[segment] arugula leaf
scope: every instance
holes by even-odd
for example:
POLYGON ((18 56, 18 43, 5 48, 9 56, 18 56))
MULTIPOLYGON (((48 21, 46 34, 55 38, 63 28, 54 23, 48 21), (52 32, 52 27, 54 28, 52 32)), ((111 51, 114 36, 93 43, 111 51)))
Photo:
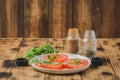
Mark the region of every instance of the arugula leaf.
POLYGON ((77 64, 81 63, 80 62, 80 59, 78 58, 74 58, 74 62, 77 64))
POLYGON ((34 47, 27 51, 29 52, 25 53, 24 57, 28 59, 28 60, 36 56, 43 54, 48 54, 53 53, 57 53, 59 52, 55 50, 51 45, 52 44, 47 43, 45 44, 40 47, 36 48, 34 47))
POLYGON ((46 63, 52 63, 48 60, 43 60, 39 59, 41 60, 35 59, 37 60, 32 60, 32 63, 43 63, 41 64, 46 63))
POLYGON ((36 60, 32 60, 32 63, 36 64, 34 63, 46 64, 50 64, 59 65, 63 63, 61 62, 53 62, 49 60, 45 60, 39 59, 41 60, 37 59, 36 60))
POLYGON ((51 61, 55 59, 56 55, 55 53, 54 55, 50 56, 52 55, 48 55, 48 59, 51 61))

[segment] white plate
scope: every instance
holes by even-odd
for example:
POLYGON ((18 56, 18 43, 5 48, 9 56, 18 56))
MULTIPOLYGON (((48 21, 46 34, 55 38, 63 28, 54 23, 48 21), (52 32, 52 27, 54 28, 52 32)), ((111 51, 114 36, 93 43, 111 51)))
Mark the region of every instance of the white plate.
POLYGON ((30 61, 30 65, 35 69, 39 71, 45 72, 46 73, 59 74, 68 74, 75 73, 85 70, 90 67, 91 62, 90 59, 84 56, 79 55, 77 54, 63 53, 61 53, 67 55, 69 59, 70 58, 75 58, 84 59, 88 61, 88 65, 85 66, 81 68, 71 69, 65 69, 59 70, 53 69, 49 69, 36 66, 33 62, 32 64, 32 60, 41 59, 45 56, 48 55, 48 54, 37 56, 31 59, 30 61))

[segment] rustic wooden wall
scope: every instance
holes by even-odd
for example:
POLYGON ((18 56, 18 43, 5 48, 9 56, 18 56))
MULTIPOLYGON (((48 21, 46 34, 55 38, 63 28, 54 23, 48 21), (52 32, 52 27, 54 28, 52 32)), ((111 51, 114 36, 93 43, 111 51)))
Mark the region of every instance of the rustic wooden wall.
POLYGON ((47 37, 66 37, 68 28, 72 27, 76 27, 78 28, 80 32, 80 36, 83 37, 83 34, 86 29, 92 29, 96 31, 97 38, 98 37, 116 37, 114 38, 120 37, 120 0, 0 0, 0 37, 4 38, 5 37, 47 37))

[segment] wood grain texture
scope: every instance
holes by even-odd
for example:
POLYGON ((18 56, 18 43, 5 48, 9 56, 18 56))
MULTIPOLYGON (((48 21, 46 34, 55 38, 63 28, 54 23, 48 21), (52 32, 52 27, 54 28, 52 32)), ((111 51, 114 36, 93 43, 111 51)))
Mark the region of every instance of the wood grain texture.
POLYGON ((0 0, 0 26, 1 30, 0 28, 1 32, 0 30, 0 36, 3 37, 7 37, 7 21, 6 23, 7 19, 6 13, 7 15, 6 10, 6 0, 0 0), (5 32, 6 32, 6 33, 5 34, 5 32))
POLYGON ((61 12, 62 10, 61 15, 62 16, 61 23, 61 30, 62 34, 61 32, 61 37, 66 37, 67 35, 68 29, 72 27, 73 27, 72 22, 72 13, 73 15, 72 10, 72 0, 63 0, 61 4, 62 4, 61 8, 62 6, 61 12))
MULTIPOLYGON (((6 0, 6 12, 7 16, 6 14, 7 22, 6 20, 7 24, 7 34, 8 32, 7 36, 10 37, 15 37, 16 36, 17 38, 17 22, 18 24, 17 19, 17 7, 18 9, 17 4, 17 0, 15 0, 9 1, 11 0, 6 0)), ((4 31, 4 33, 5 33, 5 32, 4 31)))
POLYGON ((25 37, 48 37, 48 0, 25 0, 25 4, 24 11, 25 17, 24 19, 25 21, 24 27, 25 31, 24 29, 25 33, 25 37))
POLYGON ((116 33, 113 35, 120 38, 120 21, 119 23, 120 19, 120 16, 118 16, 120 13, 120 4, 119 6, 120 1, 119 0, 115 0, 114 11, 114 24, 115 22, 114 27, 115 27, 117 28, 113 31, 116 33))
POLYGON ((103 38, 101 37, 108 38, 112 38, 112 37, 116 38, 120 37, 120 12, 120 1, 118 0, 0 0, 0 37, 4 38, 17 37, 24 37, 29 38, 34 37, 36 38, 41 37, 46 38, 50 37, 57 38, 64 38, 67 36, 67 32, 69 28, 74 27, 78 28, 80 33, 80 36, 83 37, 85 29, 92 29, 96 31, 96 36, 99 38, 103 38))
MULTIPOLYGON (((10 80, 15 80, 13 79, 21 80, 25 79, 23 80, 38 80, 36 79, 44 80, 45 74, 41 72, 36 71, 36 73, 33 68, 31 71, 31 67, 28 66, 24 67, 17 67, 16 65, 16 67, 12 69, 12 76, 9 77, 10 80), (30 76, 28 77, 22 77, 24 76, 30 76), (30 74, 28 74, 24 73, 27 72, 30 74), (15 75, 18 74, 20 75, 15 75), (30 70, 30 73, 29 72, 30 70)), ((35 38, 29 39, 31 38, 26 38, 24 40, 23 38, 21 45, 20 46, 19 53, 18 51, 17 56, 23 56, 25 53, 26 52, 31 48, 36 46, 40 46, 48 41, 48 39, 39 39, 35 38)))
POLYGON ((100 57, 104 59, 104 63, 102 66, 94 67, 91 66, 90 68, 84 71, 78 73, 65 75, 65 74, 63 75, 49 74, 34 70, 30 65, 25 67, 19 67, 15 65, 14 66, 14 62, 11 62, 18 56, 23 56, 25 52, 26 52, 31 48, 35 46, 40 46, 45 43, 47 42, 51 44, 54 48, 61 51, 61 53, 66 51, 65 44, 66 46, 65 38, 29 38, 11 38, 13 39, 7 38, 4 38, 0 39, 0 74, 0 80, 38 80, 36 79, 43 80, 79 80, 120 80, 120 68, 119 70, 120 64, 120 39, 118 38, 104 38, 98 39, 97 48, 97 57, 100 57), (4 75, 5 74, 7 75, 4 75))
POLYGON ((101 0, 92 0, 92 12, 91 16, 92 18, 91 23, 92 29, 96 31, 96 36, 102 37, 101 33, 102 31, 101 32, 102 22, 103 24, 102 19, 102 4, 101 0))
POLYGON ((66 37, 67 32, 68 28, 72 26, 72 0, 49 0, 49 32, 50 36, 48 37, 60 37, 58 38, 62 37, 66 37))
POLYGON ((24 0, 18 0, 17 2, 18 6, 17 13, 17 24, 18 22, 17 26, 18 28, 17 31, 18 29, 17 33, 17 37, 24 37, 24 0))
POLYGON ((115 3, 114 5, 114 0, 103 0, 102 3, 102 23, 101 30, 101 34, 103 37, 107 37, 107 35, 108 33, 111 38, 114 34, 115 30, 114 32, 115 28, 118 29, 115 27, 114 26, 114 13, 113 15, 114 11, 114 7, 115 3), (112 32, 113 34, 111 34, 112 32), (107 5, 107 6, 106 7, 106 5, 107 5))
POLYGON ((0 54, 2 57, 0 59, 0 65, 1 63, 0 68, 0 80, 8 80, 6 79, 12 75, 12 74, 11 70, 15 67, 14 60, 16 56, 16 54, 17 54, 19 50, 19 46, 22 40, 21 38, 17 39, 11 39, 7 40, 9 39, 4 39, 0 40, 1 43, 2 41, 1 45, 3 46, 0 46, 0 54))
POLYGON ((72 7, 73 5, 72 10, 72 14, 73 12, 72 17, 72 21, 73 25, 71 26, 78 28, 80 33, 81 38, 82 37, 85 29, 84 22, 84 16, 85 18, 84 14, 85 16, 84 11, 84 0, 73 0, 73 2, 72 7))

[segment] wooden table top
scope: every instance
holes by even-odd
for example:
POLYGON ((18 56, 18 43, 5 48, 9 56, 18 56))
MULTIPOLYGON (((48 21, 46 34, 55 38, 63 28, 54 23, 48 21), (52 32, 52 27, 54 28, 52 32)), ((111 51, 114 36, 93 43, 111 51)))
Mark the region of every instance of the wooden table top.
MULTIPOLYGON (((1 38, 0 41, 0 80, 120 80, 120 38, 111 38, 107 39, 103 38, 102 39, 98 39, 97 50, 97 57, 100 57, 105 59, 105 64, 101 66, 97 67, 91 67, 85 71, 74 74, 64 75, 59 75, 49 74, 41 72, 35 70, 30 66, 23 67, 19 67, 15 66, 14 61, 16 57, 16 56, 20 56, 24 54, 29 49, 34 46, 39 46, 47 42, 51 43, 55 49, 62 50, 60 51, 65 52, 65 46, 66 42, 65 39, 57 38, 23 38, 1 38)), ((82 48, 81 46, 80 50, 82 48)))

